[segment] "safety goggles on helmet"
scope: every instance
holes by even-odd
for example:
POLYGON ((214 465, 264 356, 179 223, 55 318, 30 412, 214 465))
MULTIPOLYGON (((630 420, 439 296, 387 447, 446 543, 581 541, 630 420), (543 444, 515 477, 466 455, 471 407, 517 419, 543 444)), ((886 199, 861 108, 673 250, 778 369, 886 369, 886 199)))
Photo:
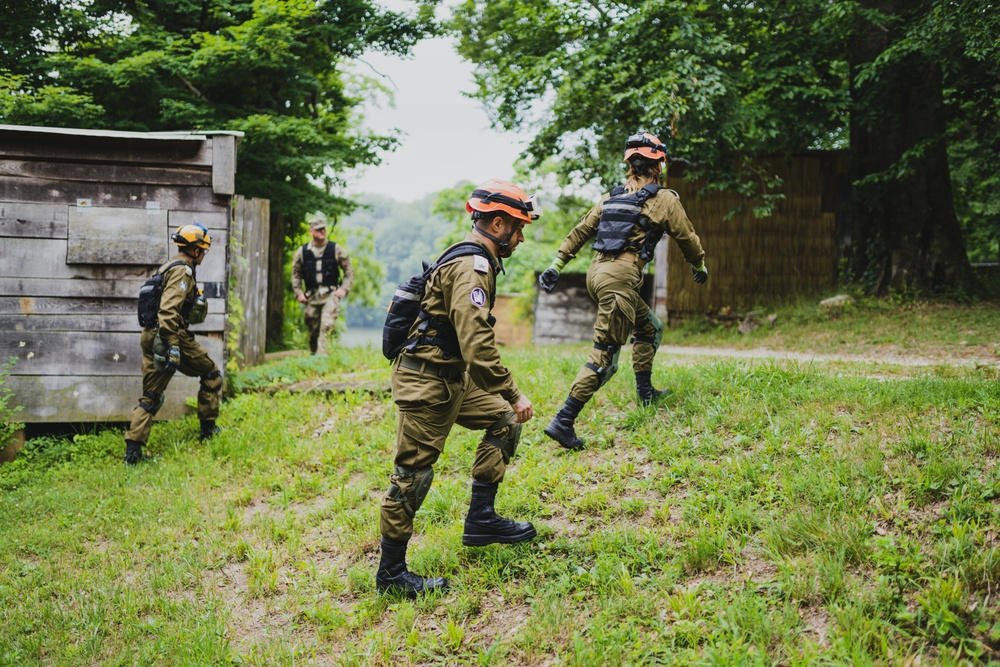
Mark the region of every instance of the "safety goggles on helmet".
POLYGON ((181 227, 171 237, 172 241, 179 247, 195 247, 203 249, 207 251, 210 247, 211 243, 211 239, 207 229, 201 224, 196 222, 192 224, 188 224, 181 227))
POLYGON ((474 190, 466 205, 466 210, 470 213, 488 213, 498 211, 506 212, 516 219, 524 220, 529 223, 539 218, 541 214, 541 206, 534 195, 528 197, 521 188, 509 182, 495 179, 482 184, 474 190))
POLYGON ((667 147, 654 135, 647 133, 637 133, 630 136, 626 141, 625 154, 624 160, 628 160, 632 155, 638 154, 650 159, 657 160, 664 160, 667 155, 667 147))

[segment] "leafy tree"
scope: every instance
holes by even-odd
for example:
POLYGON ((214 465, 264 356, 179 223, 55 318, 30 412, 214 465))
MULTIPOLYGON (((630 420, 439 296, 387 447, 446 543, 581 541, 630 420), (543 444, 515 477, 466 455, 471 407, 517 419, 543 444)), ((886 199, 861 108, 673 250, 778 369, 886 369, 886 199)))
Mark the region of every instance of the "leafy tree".
POLYGON ((367 49, 403 55, 433 28, 430 4, 421 8, 414 19, 385 9, 373 0, 45 0, 32 12, 33 3, 13 3, 0 30, 0 120, 7 123, 149 131, 204 129, 245 131, 238 157, 237 192, 272 201, 269 338, 281 330, 282 245, 300 230, 285 230, 285 220, 302 220, 307 211, 324 210, 333 220, 353 207, 353 203, 335 194, 333 186, 343 183, 339 174, 354 166, 379 163, 380 154, 395 147, 396 139, 363 130, 356 110, 364 95, 373 94, 374 84, 349 77, 344 69, 367 49))
MULTIPOLYGON (((818 148, 852 148, 852 270, 878 294, 894 288, 974 287, 956 212, 947 149, 962 140, 951 156, 967 158, 966 185, 980 183, 975 176, 989 173, 1000 144, 995 88, 1000 72, 997 44, 1000 22, 990 0, 703 0, 695 3, 676 0, 561 2, 557 0, 466 0, 456 11, 450 26, 459 36, 461 53, 476 64, 477 95, 492 111, 500 127, 536 129, 525 155, 534 166, 558 154, 562 177, 599 178, 607 187, 619 180, 622 138, 642 127, 669 139, 673 155, 693 162, 692 176, 708 176, 715 187, 733 189, 753 198, 758 214, 767 214, 779 185, 762 158, 818 148)), ((994 181, 972 191, 969 199, 988 213, 995 210, 999 197, 994 181)))

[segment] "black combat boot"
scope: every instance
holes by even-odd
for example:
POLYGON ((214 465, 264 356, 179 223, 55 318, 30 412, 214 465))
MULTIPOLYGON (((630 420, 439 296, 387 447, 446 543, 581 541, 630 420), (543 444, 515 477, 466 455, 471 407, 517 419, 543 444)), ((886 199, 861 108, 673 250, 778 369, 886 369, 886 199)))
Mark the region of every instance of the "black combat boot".
POLYGON ((136 441, 129 440, 125 440, 126 446, 126 452, 124 456, 124 463, 131 466, 142 462, 151 460, 151 457, 143 453, 142 449, 143 444, 136 441))
POLYGON ((407 547, 407 541, 395 541, 382 536, 381 543, 381 559, 376 575, 376 587, 379 592, 401 594, 409 598, 415 598, 419 594, 448 589, 448 583, 446 579, 438 577, 430 578, 424 578, 408 571, 405 560, 407 547))
POLYGON ((532 539, 537 533, 531 522, 518 522, 498 516, 494 508, 495 498, 499 485, 473 481, 470 508, 464 525, 463 546, 483 546, 494 543, 516 543, 532 539))
POLYGON ((584 446, 584 441, 576 435, 574 427, 575 419, 584 405, 584 403, 570 395, 561 408, 544 429, 545 434, 559 443, 562 447, 572 450, 581 450, 584 446))
POLYGON ((641 406, 646 407, 658 404, 672 393, 670 389, 658 390, 652 386, 651 377, 651 371, 636 371, 635 375, 638 401, 641 406))
POLYGON ((215 420, 201 420, 200 422, 201 426, 199 439, 203 441, 212 437, 222 432, 221 428, 215 425, 215 420))

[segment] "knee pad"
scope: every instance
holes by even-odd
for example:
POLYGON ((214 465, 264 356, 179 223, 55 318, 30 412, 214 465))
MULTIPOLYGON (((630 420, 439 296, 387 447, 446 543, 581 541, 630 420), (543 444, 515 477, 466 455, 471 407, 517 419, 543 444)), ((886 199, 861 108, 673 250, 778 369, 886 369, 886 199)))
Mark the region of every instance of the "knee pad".
POLYGON ((484 441, 500 450, 503 458, 504 464, 508 464, 515 453, 519 442, 522 429, 522 424, 516 422, 516 413, 510 411, 488 427, 485 435, 484 441))
POLYGON ((621 348, 619 345, 594 343, 594 348, 608 352, 612 355, 609 365, 605 367, 599 367, 589 362, 584 365, 596 373, 600 381, 599 388, 605 385, 618 370, 618 364, 621 348))
POLYGON ((200 378, 200 387, 201 391, 211 393, 217 393, 221 390, 222 384, 221 373, 218 369, 200 378))
POLYGON ((412 519, 422 504, 430 488, 434 475, 433 468, 429 467, 418 469, 397 465, 394 470, 393 479, 387 492, 389 498, 402 503, 409 518, 412 519))
POLYGON ((635 336, 632 342, 641 342, 651 344, 656 350, 660 345, 662 340, 663 330, 663 322, 650 310, 647 315, 647 323, 651 326, 654 331, 653 336, 635 336))
POLYGON ((150 415, 155 416, 156 414, 161 408, 165 400, 165 395, 161 393, 151 392, 143 392, 143 398, 148 399, 149 403, 144 402, 140 400, 137 406, 148 412, 150 415))

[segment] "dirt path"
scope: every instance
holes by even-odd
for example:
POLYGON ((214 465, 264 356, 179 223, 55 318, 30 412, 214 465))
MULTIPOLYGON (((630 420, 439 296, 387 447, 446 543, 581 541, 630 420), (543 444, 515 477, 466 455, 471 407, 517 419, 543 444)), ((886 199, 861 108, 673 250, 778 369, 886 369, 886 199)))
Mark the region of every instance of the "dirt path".
POLYGON ((670 364, 670 357, 697 357, 787 360, 801 362, 836 362, 877 363, 916 367, 943 365, 962 367, 989 366, 1000 369, 1000 358, 961 358, 944 356, 932 358, 928 357, 881 353, 869 355, 841 354, 826 354, 765 349, 744 349, 713 347, 694 347, 671 345, 661 345, 656 358, 670 364))

